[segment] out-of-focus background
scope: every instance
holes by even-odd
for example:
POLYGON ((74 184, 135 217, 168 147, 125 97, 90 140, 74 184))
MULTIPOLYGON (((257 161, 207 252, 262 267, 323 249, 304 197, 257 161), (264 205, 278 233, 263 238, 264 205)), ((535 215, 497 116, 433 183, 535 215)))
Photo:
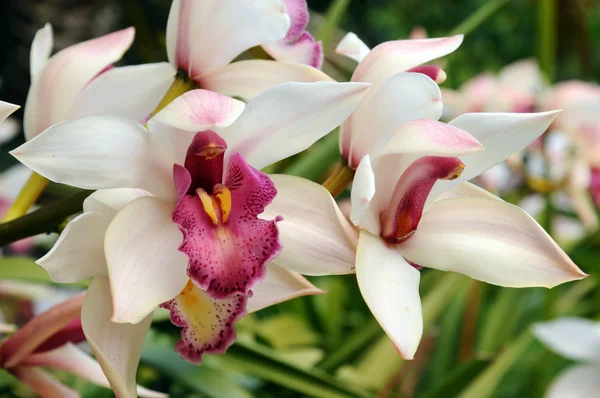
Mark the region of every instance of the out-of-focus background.
MULTIPOLYGON (((439 271, 422 270, 421 294, 426 328, 416 360, 403 361, 364 304, 353 275, 310 279, 329 294, 300 298, 245 317, 238 325, 238 341, 225 356, 206 356, 199 368, 182 361, 172 349, 179 332, 163 315, 157 315, 143 355, 138 378, 143 385, 179 397, 243 398, 254 397, 470 397, 543 397, 555 377, 574 363, 549 350, 530 333, 533 323, 567 315, 597 320, 600 315, 600 237, 597 225, 599 181, 593 154, 584 159, 576 132, 578 115, 566 126, 554 126, 555 136, 569 140, 542 140, 477 183, 526 209, 563 245, 571 257, 591 277, 550 290, 499 288, 439 271), (582 162, 587 182, 574 188, 575 170, 582 162), (576 203, 588 203, 587 212, 581 212, 576 203), (552 150, 564 151, 554 158, 552 150)), ((600 2, 595 0, 309 0, 311 33, 324 41, 326 59, 324 70, 336 79, 348 79, 355 64, 334 54, 335 47, 346 31, 353 31, 371 47, 388 40, 467 34, 459 50, 437 62, 448 73, 443 100, 449 104, 447 120, 466 110, 513 111, 542 111, 556 84, 567 80, 600 81, 600 2), (482 92, 467 90, 469 81, 485 72, 502 82, 484 96, 488 103, 472 110, 467 103, 482 92), (505 66, 524 59, 526 66, 515 73, 506 72, 505 66), (490 104, 506 91, 511 93, 500 108, 490 104), (529 99, 524 109, 518 99, 529 99)), ((35 32, 49 21, 55 33, 55 50, 132 25, 136 27, 136 41, 121 63, 132 64, 166 60, 165 29, 170 0, 4 0, 0 21, 0 99, 24 106, 29 86, 29 48, 35 32)), ((0 257, 0 320, 20 325, 42 307, 71 295, 82 286, 56 289, 43 270, 32 262, 49 250, 56 233, 22 247, 3 248, 0 257), (27 282, 27 288, 19 289, 21 282, 27 282)), ((273 171, 298 175, 321 182, 339 157, 335 136, 330 136, 306 152, 275 166, 273 171)), ((16 162, 7 152, 23 142, 22 132, 2 143, 0 157, 0 205, 14 196, 9 178, 20 179, 19 171, 6 172, 16 162)), ((0 369, 0 397, 29 397, 33 394, 0 369)), ((58 377, 88 397, 110 397, 113 393, 59 372, 58 377)), ((49 203, 68 194, 70 188, 51 183, 40 203, 49 203)), ((585 131, 600 130, 600 109, 596 119, 586 121, 585 131)), ((23 117, 20 109, 13 123, 23 117)))

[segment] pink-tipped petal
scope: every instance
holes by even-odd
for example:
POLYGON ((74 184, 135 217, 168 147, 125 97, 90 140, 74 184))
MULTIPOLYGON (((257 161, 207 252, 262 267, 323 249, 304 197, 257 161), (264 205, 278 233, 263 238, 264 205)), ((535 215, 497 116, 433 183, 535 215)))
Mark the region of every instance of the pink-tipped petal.
POLYGON ((440 67, 433 65, 422 65, 410 69, 406 72, 417 73, 421 73, 427 76, 437 83, 438 85, 443 83, 447 79, 447 74, 440 67))
POLYGON ((456 179, 462 172, 464 165, 457 157, 446 157, 424 156, 411 164, 404 172, 398 181, 386 209, 381 215, 381 236, 392 243, 398 243, 410 238, 417 228, 422 215, 426 199, 437 180, 456 179))
POLYGON ((397 247, 408 260, 423 266, 462 273, 475 279, 498 285, 510 287, 530 287, 535 286, 552 287, 569 281, 581 279, 586 276, 569 258, 565 253, 539 225, 523 210, 506 202, 481 198, 468 197, 435 201, 429 210, 424 212, 415 234, 397 247))
POLYGON ((280 62, 286 62, 302 64, 310 66, 319 69, 323 66, 324 55, 321 41, 316 41, 309 32, 304 32, 295 42, 291 43, 280 42, 263 45, 263 48, 271 57, 280 62))
POLYGON ((80 318, 77 318, 66 325, 60 330, 39 346, 35 350, 33 355, 21 363, 21 365, 25 365, 32 356, 41 353, 54 350, 68 343, 78 344, 85 340, 85 339, 80 318))
POLYGON ((46 23, 43 28, 37 31, 33 40, 30 52, 30 71, 31 81, 33 82, 38 74, 46 65, 51 54, 53 46, 53 31, 50 24, 46 23))
POLYGON ((208 195, 212 192, 192 193, 181 198, 172 216, 173 222, 180 227, 184 235, 184 240, 179 250, 187 255, 189 261, 188 276, 214 299, 223 299, 237 293, 245 294, 264 277, 267 263, 279 253, 281 246, 278 236, 277 219, 268 221, 256 218, 273 199, 276 193, 273 183, 268 176, 249 166, 239 154, 235 154, 231 157, 224 185, 219 188, 223 196, 213 190, 214 199, 208 195), (214 201, 219 202, 219 206, 214 205, 214 201))
POLYGON ((84 297, 84 294, 78 294, 72 298, 58 305, 35 317, 8 339, 4 341, 0 347, 0 357, 3 367, 7 368, 16 366, 39 346, 75 319, 79 317, 81 310, 84 297))
POLYGON ((240 115, 245 107, 245 103, 215 92, 201 89, 189 91, 175 99, 150 120, 156 121, 183 130, 197 132, 212 129, 218 127, 226 127, 233 123, 240 115))
POLYGON ((338 44, 336 48, 336 53, 343 55, 356 61, 360 63, 367 55, 370 51, 369 47, 358 37, 355 33, 349 32, 344 37, 338 44))
POLYGON ((277 41, 284 38, 290 26, 290 19, 286 12, 283 0, 271 0, 244 2, 233 0, 210 0, 206 1, 186 0, 175 0, 172 4, 167 25, 167 52, 170 63, 176 69, 183 69, 193 79, 230 62, 240 53, 252 47, 277 41))
POLYGON ((284 219, 278 223, 279 235, 283 248, 276 260, 277 264, 281 267, 308 275, 320 275, 345 274, 353 272, 354 267, 355 247, 357 237, 355 232, 345 219, 328 191, 320 185, 306 179, 285 175, 271 175, 278 193, 260 217, 264 219, 271 219, 280 216, 284 219))
POLYGON ((270 60, 242 60, 219 68, 199 78, 199 84, 205 89, 218 92, 225 95, 239 97, 246 101, 250 101, 267 89, 279 84, 289 82, 303 82, 334 81, 333 79, 318 69, 307 65, 288 62, 278 62, 270 60))
POLYGON ((369 90, 356 110, 343 125, 341 130, 342 150, 342 156, 349 160, 349 165, 355 169, 364 155, 370 154, 373 156, 379 153, 395 131, 409 121, 420 119, 427 119, 438 120, 442 112, 441 94, 438 85, 426 75, 418 73, 399 73, 386 80, 377 91, 373 91, 374 87, 369 90))
POLYGON ((346 83, 317 82, 313 83, 284 83, 271 88, 249 102, 243 114, 228 128, 216 130, 229 145, 229 153, 240 152, 253 167, 259 169, 304 150, 343 122, 357 106, 369 85, 360 83, 346 83))
MULTIPOLYGON (((136 397, 136 373, 146 334, 152 321, 152 315, 147 316, 135 325, 114 323, 110 320, 113 310, 108 277, 98 276, 91 281, 81 313, 82 326, 87 340, 106 378, 117 397, 136 397)), ((88 362, 81 365, 86 367, 91 371, 81 375, 83 377, 88 376, 91 381, 101 385, 100 375, 89 368, 97 366, 88 362)), ((162 396, 156 393, 138 389, 139 395, 151 397, 162 396)))
POLYGON ((24 122, 25 137, 29 140, 50 126, 63 121, 68 118, 72 109, 75 104, 77 95, 92 79, 107 67, 120 59, 133 42, 134 28, 128 28, 66 48, 50 58, 45 66, 33 81, 29 91, 25 109, 24 122))
POLYGON ((203 353, 213 354, 224 353, 231 344, 235 341, 236 335, 234 327, 234 323, 246 313, 245 307, 247 300, 246 294, 235 294, 225 299, 213 300, 206 292, 199 288, 190 280, 183 291, 175 298, 161 305, 170 311, 172 323, 183 328, 181 335, 182 340, 176 344, 175 348, 184 359, 193 363, 200 364, 203 353))
POLYGON ((111 294, 113 302, 113 322, 137 323, 141 321, 161 303, 171 299, 181 292, 188 280, 186 273, 188 258, 177 250, 182 240, 182 234, 171 220, 174 204, 151 197, 141 197, 132 202, 120 211, 110 224, 105 236, 105 252, 111 286, 111 294))
POLYGON ((268 265, 266 277, 254 287, 252 296, 247 300, 247 313, 255 312, 270 306, 299 297, 313 295, 324 294, 324 291, 316 287, 305 278, 296 272, 290 271, 273 262, 268 265))
POLYGON ((93 79, 77 96, 76 101, 70 114, 70 118, 74 118, 91 115, 109 115, 129 118, 142 123, 157 106, 169 88, 173 81, 175 73, 169 64, 165 62, 112 68, 93 79))
POLYGON ((377 85, 393 75, 446 55, 454 51, 459 47, 463 40, 463 35, 451 36, 453 37, 415 40, 404 40, 392 41, 383 43, 372 49, 357 67, 352 77, 352 81, 370 82, 377 85))
POLYGON ((12 370, 12 372, 20 381, 29 387, 41 397, 44 398, 79 398, 80 394, 64 385, 47 373, 39 369, 24 367, 20 367, 12 370))
POLYGON ((305 31, 310 17, 306 0, 284 0, 286 11, 290 19, 290 27, 283 39, 286 42, 295 42, 305 31))
POLYGON ((365 301, 373 314, 393 342, 401 356, 406 359, 412 359, 418 347, 423 331, 423 321, 419 290, 420 272, 407 262, 395 248, 389 246, 380 238, 362 230, 360 234, 356 261, 358 285, 365 301))

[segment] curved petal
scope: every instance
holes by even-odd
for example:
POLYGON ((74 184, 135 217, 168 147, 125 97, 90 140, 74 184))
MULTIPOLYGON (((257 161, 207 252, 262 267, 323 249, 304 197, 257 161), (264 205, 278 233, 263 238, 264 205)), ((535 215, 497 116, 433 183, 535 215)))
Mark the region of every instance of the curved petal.
POLYGON ((369 224, 379 230, 379 219, 372 213, 368 213, 369 219, 363 219, 363 215, 367 214, 366 212, 376 192, 376 178, 371 163, 369 155, 365 155, 361 161, 356 171, 352 186, 351 195, 351 209, 350 218, 355 226, 369 224))
POLYGON ((49 374, 39 369, 33 368, 20 367, 10 371, 20 380, 20 381, 29 387, 41 397, 48 398, 78 398, 80 397, 79 393, 64 385, 49 374))
POLYGON ((151 195, 147 192, 139 189, 121 188, 114 189, 102 189, 94 192, 84 200, 83 207, 84 212, 94 213, 102 217, 109 222, 115 217, 117 213, 123 209, 128 204, 137 198, 151 195))
POLYGON ((175 72, 167 62, 113 68, 101 74, 89 83, 77 96, 76 101, 70 114, 70 118, 76 118, 91 115, 108 115, 125 117, 142 123, 152 112, 160 102, 174 80, 175 72))
POLYGON ((46 65, 51 54, 53 46, 53 33, 52 26, 48 23, 46 23, 43 28, 37 31, 33 40, 30 52, 30 69, 31 81, 34 81, 38 74, 46 65))
POLYGON ((20 362, 31 354, 39 346, 72 321, 79 317, 84 299, 84 293, 75 296, 70 299, 59 304, 33 318, 24 326, 0 345, 0 357, 2 361, 2 367, 7 368, 17 366, 20 362))
POLYGON ((10 115, 20 108, 20 106, 9 103, 8 102, 0 101, 0 123, 1 123, 7 119, 10 115))
POLYGON ((385 42, 372 49, 355 70, 351 81, 369 82, 377 85, 396 73, 402 72, 432 60, 446 55, 454 51, 459 47, 463 40, 463 35, 457 35, 452 37, 442 38, 411 40, 402 40, 385 42))
POLYGON ((572 360, 593 363, 598 363, 600 360, 600 323, 585 318, 563 317, 552 321, 537 323, 533 326, 532 333, 545 345, 551 350, 560 355, 572 360))
MULTIPOLYGON (((22 362, 23 366, 42 366, 51 368, 55 370, 62 370, 80 377, 94 384, 107 388, 111 388, 109 383, 102 371, 100 365, 86 353, 71 343, 68 343, 56 349, 48 352, 46 352, 32 355, 22 362)), ((137 390, 139 395, 143 397, 154 398, 167 397, 166 394, 148 390, 138 386, 137 390)))
POLYGON ((289 82, 302 82, 335 81, 320 70, 310 66, 301 64, 268 60, 242 60, 219 68, 203 76, 199 81, 201 86, 206 89, 230 96, 242 97, 245 101, 250 101, 264 91, 278 84, 289 82))
POLYGON ((197 132, 221 127, 222 128, 230 125, 239 117, 246 105, 243 102, 212 91, 201 89, 189 91, 178 97, 169 104, 150 120, 154 122, 159 122, 183 130, 197 132))
POLYGON ((571 367, 564 371, 553 381, 546 394, 546 398, 595 398, 600 390, 600 378, 597 377, 600 372, 600 367, 588 365, 580 365, 571 367))
POLYGON ((101 216, 93 213, 84 213, 69 222, 50 251, 36 262, 47 271, 53 281, 59 283, 74 283, 99 274, 106 274, 106 262, 104 256, 104 236, 110 221, 101 216))
MULTIPOLYGON (((116 396, 121 397, 136 397, 136 373, 140 358, 145 336, 150 326, 152 319, 152 315, 147 316, 135 325, 114 323, 110 319, 112 311, 111 296, 108 277, 98 276, 91 281, 81 313, 82 326, 87 340, 104 374, 108 380, 116 396)), ((153 396, 145 394, 143 396, 153 396)))
POLYGON ((266 277, 256 285, 252 291, 253 295, 248 300, 246 309, 248 313, 255 312, 270 306, 299 297, 311 295, 316 295, 325 293, 325 291, 319 289, 299 274, 289 270, 276 264, 277 260, 268 264, 266 277))
POLYGON ((113 302, 113 311, 112 322, 139 323, 160 304, 178 295, 186 285, 188 278, 186 274, 188 258, 177 250, 182 241, 182 234, 171 220, 171 215, 174 205, 151 197, 141 197, 132 202, 119 212, 110 224, 105 237, 105 252, 113 302))
POLYGON ((262 46, 266 53, 279 62, 286 62, 302 64, 310 66, 319 69, 321 68, 324 60, 324 55, 321 41, 316 41, 309 32, 304 32, 297 40, 292 43, 287 43, 282 41, 274 43, 266 44, 262 46))
POLYGON ((244 112, 231 126, 217 131, 228 144, 228 153, 240 152, 254 168, 259 169, 304 150, 339 125, 354 109, 369 86, 361 83, 346 83, 317 82, 313 83, 284 83, 269 89, 248 103, 244 112))
POLYGON ((175 198, 176 194, 172 180, 172 163, 153 144, 147 131, 139 124, 134 121, 117 117, 101 116, 90 116, 52 126, 42 134, 27 142, 11 152, 20 162, 50 180, 87 189, 120 188, 139 188, 165 198, 175 198))
POLYGON ((474 113, 464 114, 451 121, 449 124, 466 131, 483 145, 485 151, 462 156, 460 158, 465 165, 465 170, 459 178, 453 181, 442 181, 437 183, 429 198, 430 203, 443 192, 456 184, 467 181, 479 175, 529 145, 547 129, 557 115, 558 111, 524 114, 510 113, 474 113))
POLYGON ((508 287, 531 287, 535 286, 552 287, 565 282, 584 278, 586 276, 569 258, 544 230, 522 209, 502 201, 468 197, 436 201, 429 210, 424 212, 416 232, 412 237, 398 246, 402 253, 409 261, 424 266, 447 271, 455 271, 485 282, 508 287))
POLYGON ((44 68, 33 81, 29 91, 25 108, 24 123, 25 137, 29 140, 53 124, 64 121, 69 115, 76 101, 77 95, 89 81, 110 65, 119 60, 130 46, 134 37, 134 28, 128 28, 66 48, 51 57, 44 68))
POLYGON ((346 274, 352 272, 354 267, 354 246, 356 242, 356 234, 346 220, 328 191, 320 185, 306 179, 285 175, 271 175, 277 191, 275 198, 260 217, 270 219, 280 216, 284 219, 278 223, 279 235, 283 248, 275 261, 281 267, 308 275, 346 274))
POLYGON ((342 155, 348 159, 348 154, 345 150, 347 140, 350 139, 350 166, 356 168, 365 154, 377 154, 396 129, 400 128, 404 123, 419 119, 427 119, 438 120, 442 113, 441 93, 437 84, 423 73, 399 73, 386 80, 376 92, 370 90, 352 115, 344 124, 341 138, 343 145, 342 155))
MULTIPOLYGON (((3 145, 9 142, 16 137, 20 133, 21 129, 21 125, 19 121, 15 118, 2 119, 2 116, 0 116, 0 133, 0 145, 3 145)), ((0 108, 2 108, 2 104, 0 100, 0 108)), ((3 112, 0 110, 0 114, 3 112)))
POLYGON ((231 61, 240 53, 254 46, 277 41, 284 38, 290 26, 290 20, 283 0, 272 0, 239 2, 235 0, 209 0, 205 1, 187 0, 175 0, 172 4, 167 25, 167 51, 169 60, 173 68, 186 70, 191 78, 196 78, 231 61))
POLYGON ((476 185, 469 182, 466 182, 459 184, 447 191, 442 194, 439 199, 441 200, 448 199, 456 197, 479 197, 487 199, 502 200, 501 198, 476 185))
POLYGON ((175 325, 182 327, 181 336, 182 340, 177 343, 175 348, 184 359, 193 363, 200 364, 203 353, 217 354, 225 352, 230 345, 235 341, 236 335, 234 323, 246 313, 245 307, 247 300, 247 295, 236 293, 224 299, 214 300, 203 290, 189 280, 184 290, 173 299, 160 306, 169 310, 171 322, 175 325))
POLYGON ((369 47, 353 32, 348 32, 344 37, 338 44, 336 48, 336 53, 343 55, 356 61, 360 63, 367 55, 370 51, 369 47))
POLYGON ((363 230, 360 234, 357 252, 356 267, 357 279, 360 290, 371 311, 393 342, 400 355, 406 359, 412 359, 418 347, 423 331, 423 321, 419 290, 420 272, 408 263, 397 250, 388 246, 382 239, 363 230))

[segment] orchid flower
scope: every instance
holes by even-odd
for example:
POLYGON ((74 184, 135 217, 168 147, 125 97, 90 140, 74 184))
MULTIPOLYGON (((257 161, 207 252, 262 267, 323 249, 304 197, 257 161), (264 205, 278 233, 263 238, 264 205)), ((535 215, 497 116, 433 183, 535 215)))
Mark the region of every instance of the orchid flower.
POLYGON ((169 61, 174 70, 183 71, 202 88, 226 95, 242 97, 246 102, 273 85, 291 81, 300 82, 333 81, 319 70, 323 58, 321 44, 316 42, 305 29, 309 18, 306 0, 284 0, 242 1, 238 0, 216 1, 174 0, 170 10, 167 26, 167 52, 169 61), (273 57, 280 62, 269 60, 243 60, 230 63, 241 53, 255 46, 261 46, 273 57))
POLYGON ((541 342, 554 352, 566 358, 583 363, 583 364, 571 366, 555 378, 546 393, 546 398, 589 398, 596 397, 600 388, 600 323, 583 318, 565 317, 550 321, 538 323, 533 326, 532 332, 541 342))
POLYGON ((131 46, 134 36, 134 28, 129 28, 68 47, 50 57, 53 45, 53 35, 51 26, 47 24, 35 34, 30 53, 30 65, 31 83, 25 108, 24 121, 25 138, 29 140, 52 125, 67 120, 92 114, 101 115, 107 114, 126 117, 141 121, 154 109, 170 85, 173 74, 167 62, 114 68, 112 64, 120 60, 126 50, 131 46))
POLYGON ((383 43, 371 50, 353 33, 348 33, 339 44, 336 51, 359 62, 351 78, 351 82, 368 82, 373 84, 355 111, 342 126, 340 130, 340 148, 343 159, 347 161, 350 168, 356 169, 364 156, 380 149, 393 133, 396 128, 408 121, 419 119, 439 119, 442 110, 440 89, 436 83, 441 83, 447 78, 443 70, 435 66, 421 64, 446 55, 457 49, 464 37, 460 35, 447 38, 391 41, 383 43), (371 133, 365 134, 368 129, 371 133))
POLYGON ((275 43, 266 44, 262 45, 263 49, 272 57, 277 61, 292 62, 308 65, 318 69, 322 67, 324 55, 321 41, 317 42, 306 29, 309 19, 309 13, 306 0, 284 0, 291 24, 286 36, 281 40, 275 43))
MULTIPOLYGON (((458 90, 442 89, 442 95, 444 99, 444 116, 449 119, 468 112, 530 112, 534 110, 537 100, 537 96, 544 87, 542 73, 536 61, 529 59, 525 59, 508 65, 500 70, 497 77, 487 73, 477 76, 466 83, 458 90)), ((557 109, 555 106, 548 109, 557 109)))
POLYGON ((141 338, 149 328, 152 312, 158 305, 170 309, 172 322, 183 328, 182 341, 176 346, 179 353, 189 361, 200 362, 201 354, 223 352, 235 339, 234 322, 248 310, 255 310, 300 295, 320 292, 297 274, 285 270, 283 262, 265 266, 281 249, 277 225, 286 223, 277 216, 268 220, 256 218, 277 192, 270 178, 259 169, 303 150, 337 126, 350 114, 368 87, 367 83, 286 83, 269 89, 247 104, 207 90, 193 90, 176 99, 148 122, 148 130, 134 121, 110 117, 88 117, 54 126, 12 152, 20 161, 47 178, 83 188, 100 189, 86 200, 83 214, 69 224, 52 250, 38 262, 56 282, 70 282, 94 276, 82 312, 83 329, 111 384, 124 395, 131 395, 141 338))
MULTIPOLYGON (((14 375, 18 379, 31 388, 43 398, 59 397, 72 398, 79 397, 78 393, 60 382, 44 371, 40 367, 69 372, 102 387, 110 388, 110 384, 104 375, 98 363, 74 344, 85 341, 79 316, 84 298, 84 294, 79 294, 35 317, 15 333, 0 343, 0 367, 14 375)), ((165 397, 165 394, 149 390, 138 386, 137 391, 142 397, 165 397)))

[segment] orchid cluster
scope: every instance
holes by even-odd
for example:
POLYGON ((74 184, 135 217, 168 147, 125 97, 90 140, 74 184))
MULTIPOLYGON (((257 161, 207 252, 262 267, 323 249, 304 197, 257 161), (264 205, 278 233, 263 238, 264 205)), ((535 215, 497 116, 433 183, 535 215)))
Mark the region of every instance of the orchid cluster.
MULTIPOLYGON (((203 355, 222 353, 236 340, 235 323, 246 314, 298 296, 324 293, 302 276, 355 274, 363 298, 404 359, 414 358, 424 329, 418 286, 422 267, 457 272, 488 283, 509 287, 554 286, 586 276, 530 215, 523 210, 468 182, 537 140, 552 123, 571 123, 553 110, 536 113, 465 113, 447 123, 441 122, 445 99, 439 87, 447 75, 440 67, 425 64, 457 50, 464 36, 384 42, 371 50, 351 32, 340 43, 336 51, 358 62, 349 82, 337 82, 319 70, 323 61, 322 47, 306 30, 308 13, 305 0, 225 1, 173 0, 166 30, 168 63, 113 67, 135 38, 131 28, 69 47, 52 56, 52 29, 48 24, 36 34, 31 50, 31 86, 25 108, 25 143, 10 153, 35 173, 31 180, 39 186, 51 181, 93 191, 83 203, 83 212, 69 221, 52 249, 37 261, 56 283, 72 283, 92 278, 80 310, 81 330, 117 397, 136 396, 136 372, 144 339, 156 308, 168 309, 172 323, 181 328, 181 340, 174 349, 186 360, 200 365, 203 355), (306 149, 340 125, 340 165, 324 185, 289 175, 271 175, 260 170, 306 149), (350 222, 343 215, 334 198, 352 182, 350 222), (238 55, 260 46, 271 59, 237 60, 238 55)), ((30 364, 69 363, 62 369, 75 370, 66 353, 58 362, 43 359, 74 348, 63 345, 47 353, 30 347, 18 359, 3 352, 18 349, 17 333, 3 343, 2 364, 31 385, 51 386, 52 381, 26 369, 30 364)), ((1 103, 3 119, 18 107, 1 103)), ((532 110, 523 103, 510 111, 532 110)))

